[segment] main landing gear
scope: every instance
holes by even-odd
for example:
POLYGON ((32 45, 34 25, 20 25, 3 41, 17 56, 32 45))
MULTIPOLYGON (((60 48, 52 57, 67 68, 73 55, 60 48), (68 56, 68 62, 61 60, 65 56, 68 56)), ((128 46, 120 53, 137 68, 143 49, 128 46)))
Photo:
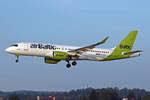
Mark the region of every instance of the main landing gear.
POLYGON ((72 64, 74 66, 78 63, 75 61, 73 61, 72 64))
MULTIPOLYGON (((67 61, 68 65, 67 63, 66 67, 69 68, 71 67, 71 65, 69 61, 68 59, 67 61)), ((77 65, 77 63, 78 62, 74 61, 72 63, 73 66, 77 65)))

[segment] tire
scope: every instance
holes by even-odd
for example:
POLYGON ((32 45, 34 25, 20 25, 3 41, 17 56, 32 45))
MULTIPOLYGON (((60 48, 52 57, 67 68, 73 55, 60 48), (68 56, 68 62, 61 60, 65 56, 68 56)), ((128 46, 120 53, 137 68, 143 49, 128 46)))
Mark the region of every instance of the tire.
POLYGON ((67 64, 66 67, 69 68, 71 67, 71 64, 67 64))
POLYGON ((74 66, 78 63, 75 61, 73 61, 72 64, 74 66))
POLYGON ((20 60, 16 60, 16 63, 20 62, 18 61, 20 60))

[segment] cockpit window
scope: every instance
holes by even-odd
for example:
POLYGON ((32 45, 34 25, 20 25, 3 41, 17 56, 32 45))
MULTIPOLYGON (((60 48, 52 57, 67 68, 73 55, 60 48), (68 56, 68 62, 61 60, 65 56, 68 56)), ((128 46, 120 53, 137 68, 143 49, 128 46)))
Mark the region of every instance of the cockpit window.
POLYGON ((13 44, 15 45, 10 45, 13 46, 18 47, 18 44, 13 44))

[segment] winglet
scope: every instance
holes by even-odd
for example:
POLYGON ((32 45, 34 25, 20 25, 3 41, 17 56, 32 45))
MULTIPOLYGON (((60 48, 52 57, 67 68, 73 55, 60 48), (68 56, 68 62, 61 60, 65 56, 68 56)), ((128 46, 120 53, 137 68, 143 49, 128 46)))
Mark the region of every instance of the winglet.
POLYGON ((104 43, 108 40, 109 36, 108 35, 105 39, 100 42, 100 43, 104 43))
POLYGON ((105 39, 100 42, 97 43, 90 46, 96 47, 95 46, 105 43, 108 39, 109 38, 108 35, 105 39))

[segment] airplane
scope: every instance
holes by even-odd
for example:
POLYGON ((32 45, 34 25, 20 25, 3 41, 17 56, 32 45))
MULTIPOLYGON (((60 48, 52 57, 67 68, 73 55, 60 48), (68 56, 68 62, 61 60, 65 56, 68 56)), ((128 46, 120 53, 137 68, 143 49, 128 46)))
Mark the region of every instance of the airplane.
POLYGON ((107 61, 123 59, 135 57, 140 56, 141 50, 132 51, 133 46, 138 32, 139 31, 135 30, 129 33, 115 48, 107 49, 96 48, 96 46, 103 44, 107 41, 109 37, 107 37, 103 40, 97 43, 87 46, 82 47, 72 46, 56 45, 50 44, 32 43, 17 43, 12 45, 5 50, 8 53, 13 54, 17 57, 16 62, 20 61, 19 60, 19 56, 33 56, 42 57, 44 58, 44 62, 50 64, 56 64, 62 60, 67 62, 66 67, 69 68, 71 67, 70 61, 72 61, 72 65, 74 66, 78 63, 75 61, 81 60, 100 61, 107 61))

